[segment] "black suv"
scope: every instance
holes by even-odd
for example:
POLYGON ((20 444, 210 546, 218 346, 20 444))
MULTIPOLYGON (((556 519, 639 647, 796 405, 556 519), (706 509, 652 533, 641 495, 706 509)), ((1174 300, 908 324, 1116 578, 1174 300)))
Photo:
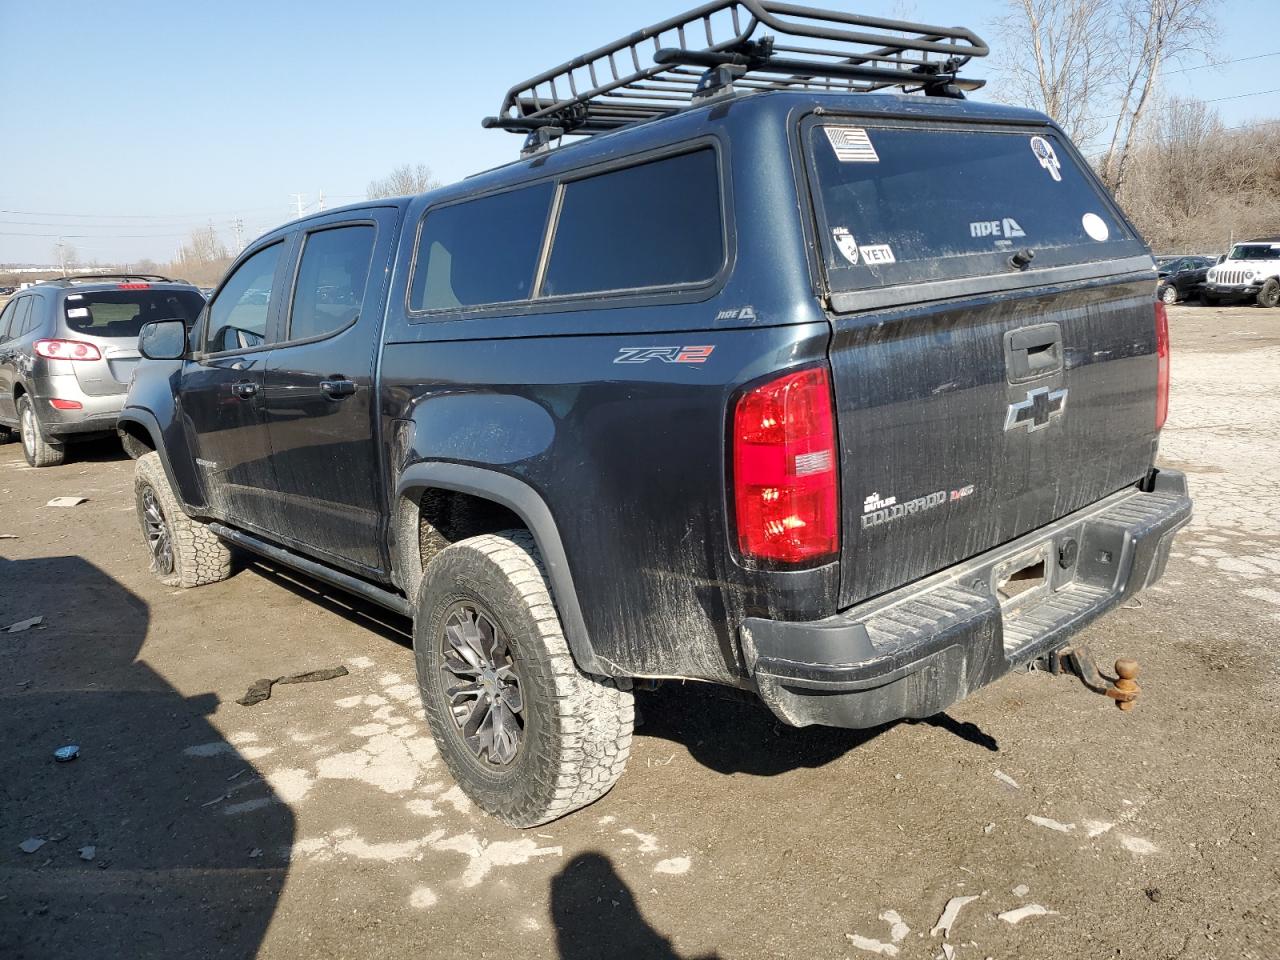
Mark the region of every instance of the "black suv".
MULTIPOLYGON (((600 797, 620 775, 629 751, 637 680, 689 678, 751 690, 785 723, 862 727, 933 714, 1019 665, 1079 663, 1071 635, 1157 579, 1190 506, 1183 475, 1153 467, 1168 397, 1168 331, 1148 249, 1063 133, 1040 113, 964 101, 957 65, 986 50, 971 33, 744 0, 706 6, 514 88, 491 125, 528 134, 521 161, 425 195, 331 210, 281 227, 250 245, 215 292, 189 338, 181 324, 153 324, 140 338, 144 355, 171 360, 140 369, 119 425, 137 462, 137 505, 157 575, 191 587, 228 576, 237 546, 412 616, 420 686, 430 725, 453 775, 477 804, 515 826, 542 823, 600 797), (736 34, 697 50, 682 44, 730 13, 736 34), (750 36, 762 26, 815 46, 808 55, 750 36), (589 135, 574 147, 549 148, 570 134, 589 135), (866 54, 868 31, 892 29, 866 54), (893 83, 925 96, 881 92, 893 83)), ((1133 697, 1128 668, 1111 694, 1133 697)))

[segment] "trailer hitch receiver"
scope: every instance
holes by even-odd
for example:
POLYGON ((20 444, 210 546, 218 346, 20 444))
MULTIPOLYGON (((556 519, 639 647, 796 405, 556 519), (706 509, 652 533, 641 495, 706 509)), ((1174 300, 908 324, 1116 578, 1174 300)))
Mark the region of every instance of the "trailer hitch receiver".
POLYGON ((1050 653, 1034 662, 1034 667, 1056 676, 1068 673, 1078 678, 1089 690, 1115 700, 1120 709, 1126 711, 1132 710, 1142 690, 1135 681, 1140 667, 1136 660, 1123 658, 1115 662, 1115 678, 1101 673, 1091 651, 1086 644, 1075 644, 1050 653))

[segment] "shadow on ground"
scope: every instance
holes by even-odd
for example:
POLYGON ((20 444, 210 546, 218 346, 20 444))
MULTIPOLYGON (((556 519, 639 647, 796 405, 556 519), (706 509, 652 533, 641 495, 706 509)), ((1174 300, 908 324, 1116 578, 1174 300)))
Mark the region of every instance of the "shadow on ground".
MULTIPOLYGON (((681 960, 669 941, 649 925, 642 915, 632 891, 617 873, 608 857, 598 852, 588 852, 575 857, 551 881, 551 915, 555 930, 558 953, 561 960, 681 960)), ((718 955, 709 955, 696 960, 718 960, 718 955)))
POLYGON ((255 768, 206 720, 218 702, 213 694, 185 697, 137 657, 148 629, 148 605, 99 569, 75 556, 14 562, 0 558, 0 626, 43 615, 44 625, 18 634, 0 633, 0 739, 6 756, 0 787, 0 955, 8 960, 59 958, 242 958, 256 955, 283 886, 295 822, 286 804, 270 804, 246 831, 245 822, 225 817, 211 801, 257 779, 255 768), (67 743, 79 744, 80 756, 69 763, 54 762, 54 750, 67 743), (45 842, 29 854, 19 848, 29 838, 45 842), (183 753, 197 744, 206 760, 183 753))

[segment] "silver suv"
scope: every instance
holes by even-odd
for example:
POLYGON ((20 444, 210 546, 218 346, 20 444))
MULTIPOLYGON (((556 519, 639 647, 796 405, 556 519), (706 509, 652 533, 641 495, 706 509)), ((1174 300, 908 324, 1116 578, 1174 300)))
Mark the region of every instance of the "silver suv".
POLYGON ((27 463, 36 468, 63 463, 67 441, 112 434, 135 366, 139 363, 138 334, 143 324, 151 320, 182 319, 189 327, 206 301, 194 285, 162 277, 100 274, 43 282, 20 292, 0 311, 0 435, 20 434, 27 463))

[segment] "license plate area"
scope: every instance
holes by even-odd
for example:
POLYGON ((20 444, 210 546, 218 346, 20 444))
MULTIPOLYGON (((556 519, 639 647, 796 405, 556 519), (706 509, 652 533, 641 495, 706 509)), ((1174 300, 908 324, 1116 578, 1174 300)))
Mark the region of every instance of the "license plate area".
POLYGON ((1049 559, 1051 545, 1046 542, 1005 561, 994 568, 991 580, 993 589, 1006 617, 1012 616, 1025 607, 1035 603, 1047 596, 1051 588, 1049 559))

